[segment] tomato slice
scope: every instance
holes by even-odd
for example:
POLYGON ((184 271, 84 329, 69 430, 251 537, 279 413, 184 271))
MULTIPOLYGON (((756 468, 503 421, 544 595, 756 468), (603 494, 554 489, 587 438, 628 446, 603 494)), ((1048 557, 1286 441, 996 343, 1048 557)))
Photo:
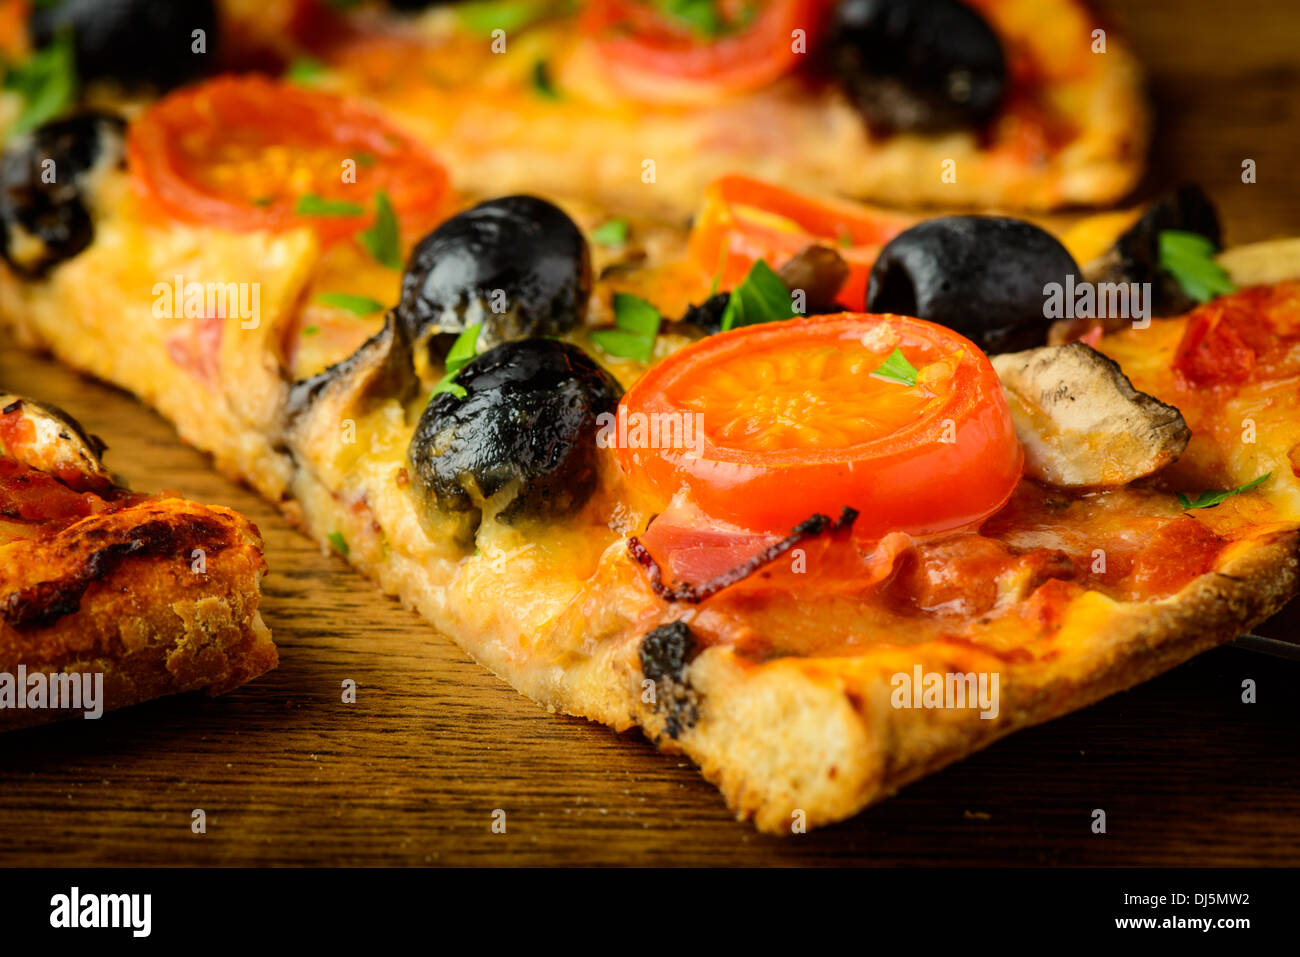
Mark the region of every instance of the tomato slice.
POLYGON ((729 175, 713 182, 706 191, 704 202, 692 228, 688 246, 693 260, 709 275, 719 277, 719 288, 731 289, 741 281, 755 261, 761 258, 776 269, 811 244, 834 247, 849 267, 849 274, 836 300, 849 311, 863 310, 870 271, 883 245, 915 222, 915 218, 874 210, 846 201, 817 198, 739 175, 729 175))
POLYGON ((846 313, 744 327, 701 340, 657 363, 625 394, 618 411, 618 433, 611 442, 627 477, 667 501, 683 489, 706 514, 754 531, 784 533, 814 512, 836 517, 846 505, 859 511, 855 535, 876 540, 893 530, 919 536, 976 524, 1002 506, 1019 482, 1023 459, 1000 383, 986 356, 972 342, 944 327, 909 317, 846 313), (914 386, 871 375, 897 348, 918 371, 914 386))
POLYGON ((684 20, 664 12, 664 5, 643 0, 589 0, 583 11, 579 26, 592 40, 610 78, 629 95, 649 103, 696 103, 700 100, 760 88, 790 72, 810 48, 826 19, 826 0, 754 0, 750 2, 728 2, 712 5, 718 17, 713 30, 703 33, 684 20), (796 52, 795 30, 804 30, 803 52, 796 52))
POLYGON ((375 195, 382 190, 388 195, 405 234, 420 235, 436 222, 447 193, 447 172, 423 147, 359 103, 326 92, 309 90, 256 75, 221 77, 171 94, 149 108, 129 129, 128 167, 144 195, 168 215, 184 221, 207 223, 234 230, 281 230, 309 224, 326 243, 352 236, 375 218, 375 195), (340 204, 331 215, 298 213, 299 203, 305 195, 340 204))

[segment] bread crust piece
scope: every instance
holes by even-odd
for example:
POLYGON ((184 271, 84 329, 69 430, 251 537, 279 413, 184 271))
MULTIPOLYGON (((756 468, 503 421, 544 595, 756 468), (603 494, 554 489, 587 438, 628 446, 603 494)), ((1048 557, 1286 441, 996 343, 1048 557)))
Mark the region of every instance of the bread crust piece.
MULTIPOLYGON (((84 518, 47 536, 15 539, 0 546, 0 673, 16 675, 21 665, 27 674, 103 674, 103 709, 116 709, 168 694, 201 689, 212 695, 228 692, 277 665, 277 652, 259 612, 259 582, 266 569, 257 527, 230 509, 204 506, 164 496, 84 518)), ((81 715, 73 710, 0 708, 0 731, 81 715)))

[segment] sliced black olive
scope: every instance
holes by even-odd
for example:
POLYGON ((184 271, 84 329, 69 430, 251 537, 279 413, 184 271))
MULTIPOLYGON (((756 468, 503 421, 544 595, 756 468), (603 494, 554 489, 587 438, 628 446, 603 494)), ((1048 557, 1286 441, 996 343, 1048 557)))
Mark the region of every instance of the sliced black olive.
POLYGON ((1018 350, 1043 344, 1051 320, 1047 319, 1045 286, 1051 283, 1065 284, 1068 276, 1078 277, 1079 270, 1068 250, 1053 236, 1030 223, 1011 218, 980 216, 947 216, 923 221, 895 237, 883 248, 870 275, 866 303, 868 311, 897 313, 934 321, 962 333, 990 353, 1018 350))
POLYGON ((463 399, 447 392, 435 394, 421 416, 408 451, 414 489, 423 499, 427 510, 464 517, 471 536, 485 511, 508 525, 525 518, 551 518, 572 513, 586 502, 596 487, 598 415, 615 410, 622 391, 615 380, 578 347, 553 339, 526 339, 503 344, 475 358, 461 370, 455 381, 467 392, 463 399))
POLYGON ((123 165, 125 124, 118 116, 92 111, 50 123, 12 141, 0 158, 0 255, 18 273, 29 278, 39 278, 55 265, 76 255, 90 244, 94 232, 88 196, 95 172, 123 165))
POLYGON ((930 133, 984 124, 998 110, 1006 87, 1006 62, 999 38, 977 12, 955 0, 842 0, 833 16, 829 44, 831 64, 842 85, 875 133, 910 131, 930 133))
POLYGON ((1218 250, 1222 248, 1222 233, 1218 214, 1210 198, 1198 185, 1185 185, 1158 198, 1103 256, 1085 265, 1084 270, 1087 279, 1092 282, 1151 283, 1151 311, 1158 316, 1178 315, 1196 306, 1197 301, 1188 296, 1179 282, 1160 266, 1159 235, 1166 230, 1178 230, 1199 234, 1210 240, 1218 250))
POLYGON ((730 299, 730 292, 721 292, 710 297, 700 304, 691 304, 677 322, 692 325, 708 335, 716 334, 721 331, 722 320, 730 299))
POLYGON ((425 350, 433 358, 443 358, 455 336, 467 328, 482 323, 477 347, 481 353, 504 342, 535 336, 560 335, 583 322, 592 285, 590 254, 582 231, 561 209, 537 197, 518 195, 486 201, 445 221, 417 245, 404 272, 398 317, 421 362, 425 350))
POLYGON ((202 74, 213 60, 217 39, 217 18, 214 0, 63 0, 35 5, 28 25, 32 44, 40 48, 50 43, 60 31, 72 31, 77 73, 81 79, 113 79, 125 85, 148 83, 166 88, 202 74), (196 30, 202 30, 203 52, 195 52, 196 30))

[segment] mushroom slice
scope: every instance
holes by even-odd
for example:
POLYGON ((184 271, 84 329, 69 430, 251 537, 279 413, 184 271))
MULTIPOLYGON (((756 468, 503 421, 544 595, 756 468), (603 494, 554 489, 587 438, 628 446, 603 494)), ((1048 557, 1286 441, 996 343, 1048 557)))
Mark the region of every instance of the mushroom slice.
POLYGON ((1153 473, 1180 457, 1191 435, 1179 410, 1133 388, 1117 363, 1083 343, 1076 342, 1061 346, 1049 346, 991 357, 1008 397, 1016 432, 1026 452, 1025 472, 1029 476, 1059 487, 1117 487, 1153 473))
POLYGON ((80 491, 100 491, 113 485, 111 475, 103 466, 101 456, 106 446, 98 437, 86 433, 72 417, 57 407, 10 394, 0 394, 0 452, 30 467, 49 473, 68 486, 80 491))

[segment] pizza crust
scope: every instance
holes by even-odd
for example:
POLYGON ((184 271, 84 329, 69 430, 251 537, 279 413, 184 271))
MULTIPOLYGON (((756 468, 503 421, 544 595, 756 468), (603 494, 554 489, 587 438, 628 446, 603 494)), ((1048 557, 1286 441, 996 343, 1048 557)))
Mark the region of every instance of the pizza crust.
POLYGON ((1016 730, 1066 714, 1149 679, 1205 650, 1230 640, 1278 611, 1300 589, 1300 531, 1275 530, 1231 546, 1217 569, 1194 580, 1170 598, 1144 604, 1120 604, 1092 592, 1076 598, 1051 646, 1060 652, 1052 662, 1014 663, 969 646, 931 644, 872 652, 857 658, 789 659, 758 665, 743 661, 727 648, 706 649, 688 668, 688 680, 702 701, 698 724, 674 741, 664 734, 662 717, 645 716, 646 731, 666 749, 686 753, 720 789, 739 819, 752 819, 764 833, 789 833, 801 810, 807 828, 836 822, 1016 730), (927 672, 1001 670, 1000 715, 985 721, 975 712, 892 708, 890 676, 920 663, 927 672))

